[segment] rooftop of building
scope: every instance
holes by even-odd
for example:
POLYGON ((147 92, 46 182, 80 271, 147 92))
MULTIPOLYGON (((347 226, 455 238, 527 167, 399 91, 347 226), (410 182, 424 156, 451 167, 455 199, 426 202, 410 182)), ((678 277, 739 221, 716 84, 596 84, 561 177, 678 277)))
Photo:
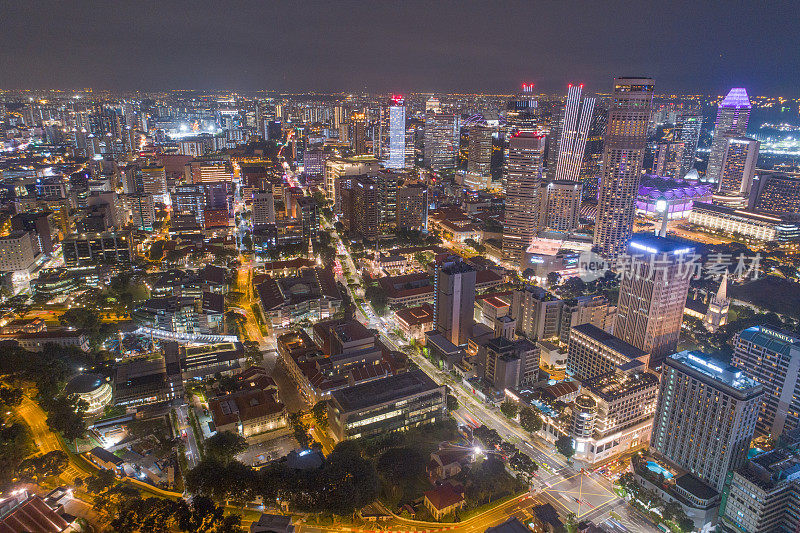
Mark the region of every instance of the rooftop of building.
POLYGON ((65 394, 87 394, 96 390, 106 383, 105 377, 98 374, 90 373, 77 375, 68 382, 65 388, 65 394))
POLYGON ((800 338, 794 336, 790 334, 777 331, 765 326, 753 326, 738 333, 739 338, 762 347, 769 351, 789 356, 792 349, 796 350, 800 349, 800 338))
POLYGON ((648 353, 636 347, 594 325, 589 323, 576 326, 571 329, 571 332, 577 332, 585 335, 589 337, 620 354, 632 360, 646 357, 648 353))
POLYGON ((446 354, 454 354, 462 349, 454 344, 438 331, 434 330, 432 331, 426 332, 425 336, 426 340, 426 345, 433 345, 440 351, 446 354))
POLYGON ((310 300, 322 298, 329 298, 335 300, 341 300, 341 295, 336 285, 332 271, 316 268, 302 270, 299 275, 281 278, 273 278, 267 275, 263 282, 256 287, 264 309, 273 309, 284 304, 295 304, 310 300))
POLYGON ((546 395, 555 399, 561 398, 561 397, 577 393, 580 389, 581 385, 578 381, 563 381, 544 388, 542 391, 543 395, 546 395))
POLYGON ((751 378, 745 375, 743 371, 736 367, 725 363, 697 350, 686 350, 668 356, 665 361, 665 365, 679 368, 684 367, 706 376, 718 383, 729 387, 737 391, 755 394, 761 394, 761 385, 751 378))
POLYGON ((37 495, 32 495, 0 519, 0 533, 18 533, 25 532, 48 533, 59 533, 69 528, 69 523, 49 506, 37 495))
POLYGON ((421 272, 395 276, 389 276, 378 279, 378 282, 389 297, 400 297, 426 293, 434 291, 431 277, 427 273, 421 272))
POLYGON ((238 422, 243 422, 276 414, 282 412, 285 408, 283 404, 277 401, 272 393, 258 388, 241 390, 221 397, 209 399, 209 406, 215 425, 219 427, 238 422))
POLYGON ((693 495, 700 500, 714 500, 719 494, 718 492, 706 483, 696 476, 687 472, 675 478, 676 486, 693 495))
POLYGON ((717 214, 737 217, 743 220, 751 220, 756 222, 777 224, 785 222, 783 218, 772 215, 767 215, 741 209, 737 209, 709 203, 695 203, 692 210, 699 212, 704 211, 717 214))
POLYGON ((702 197, 710 195, 713 191, 714 185, 710 183, 693 182, 682 179, 678 179, 654 175, 647 175, 642 178, 638 193, 641 196, 646 196, 653 199, 663 198, 668 200, 677 199, 702 197))
POLYGON ((464 500, 464 495, 453 487, 450 483, 445 483, 424 493, 424 496, 436 510, 443 510, 453 506, 464 500))
POLYGON ((272 531, 276 532, 287 531, 291 524, 292 519, 292 515, 278 515, 262 513, 262 514, 257 521, 253 522, 251 529, 261 532, 268 532, 272 531))
POLYGON ((745 88, 732 88, 722 101, 720 102, 719 106, 725 108, 746 109, 750 109, 751 105, 748 94, 745 88))
POLYGON ((584 381, 583 387, 593 394, 607 401, 611 401, 646 388, 658 388, 659 380, 655 374, 646 371, 642 372, 634 372, 628 373, 620 371, 613 371, 584 381))
POLYGON ((663 237, 647 232, 635 233, 632 237, 628 245, 633 254, 640 254, 644 252, 653 254, 670 253, 675 255, 695 253, 696 245, 694 242, 669 236, 663 237))
POLYGON ((433 321, 433 307, 429 304, 424 304, 418 307, 405 308, 398 310, 395 314, 396 318, 408 326, 417 326, 429 323, 433 321))
POLYGON ((417 370, 376 380, 332 392, 332 399, 338 403, 345 412, 362 410, 371 406, 438 389, 438 385, 421 370, 417 370))

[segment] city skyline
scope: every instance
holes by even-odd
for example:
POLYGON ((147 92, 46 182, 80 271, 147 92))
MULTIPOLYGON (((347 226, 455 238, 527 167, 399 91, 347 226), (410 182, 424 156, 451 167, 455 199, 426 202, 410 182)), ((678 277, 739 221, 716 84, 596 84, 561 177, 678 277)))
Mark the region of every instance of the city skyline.
POLYGON ((224 13, 230 24, 219 24, 219 12, 196 4, 109 6, 49 3, 17 4, 4 7, 6 25, 0 44, 6 52, 0 62, 4 75, 3 88, 85 87, 144 90, 178 88, 257 90, 270 87, 278 90, 385 91, 441 91, 462 90, 507 93, 524 81, 533 81, 541 91, 555 92, 575 80, 600 89, 610 77, 640 73, 658 79, 662 91, 721 93, 731 86, 749 86, 755 94, 790 94, 797 84, 798 60, 792 51, 791 29, 796 13, 775 8, 771 13, 751 6, 730 6, 722 12, 713 5, 673 4, 665 15, 661 7, 623 1, 612 7, 567 3, 556 6, 506 3, 494 8, 491 26, 486 23, 484 10, 477 3, 425 5, 413 2, 398 5, 383 3, 368 6, 352 3, 350 9, 312 3, 305 10, 295 6, 246 3, 224 13), (583 37, 540 53, 542 43, 558 43, 564 33, 583 37), (359 47, 351 47, 353 31, 358 33, 359 47), (202 68, 186 68, 202 59, 202 68), (453 24, 436 24, 438 20, 453 20, 453 24))
POLYGON ((443 531, 454 533, 581 532, 770 533, 800 529, 800 97, 765 96, 797 85, 793 14, 746 5, 614 3, 324 2, 214 4, 197 2, 95 4, 43 2, 0 7, 4 28, 0 43, 0 181, 0 531, 293 533, 443 531))

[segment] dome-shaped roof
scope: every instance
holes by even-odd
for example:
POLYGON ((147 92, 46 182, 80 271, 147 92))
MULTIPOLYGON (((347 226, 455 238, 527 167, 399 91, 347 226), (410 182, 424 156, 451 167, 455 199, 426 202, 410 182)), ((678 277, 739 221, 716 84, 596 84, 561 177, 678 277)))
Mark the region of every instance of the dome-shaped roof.
POLYGON ((685 181, 686 180, 693 180, 695 181, 700 179, 699 173, 698 173, 697 169, 693 168, 684 176, 685 181))
POLYGON ((71 379, 66 386, 65 391, 68 394, 86 394, 94 391, 101 387, 105 383, 105 379, 101 375, 97 374, 88 373, 86 374, 81 374, 71 379))

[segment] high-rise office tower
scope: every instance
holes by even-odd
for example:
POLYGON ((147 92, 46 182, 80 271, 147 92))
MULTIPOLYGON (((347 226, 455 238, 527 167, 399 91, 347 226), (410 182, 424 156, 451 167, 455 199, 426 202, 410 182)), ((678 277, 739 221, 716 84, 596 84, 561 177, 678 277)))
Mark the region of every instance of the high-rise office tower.
POLYGON ((642 164, 646 146, 647 134, 655 80, 644 78, 616 78, 604 142, 603 166, 599 188, 599 198, 594 237, 594 243, 604 257, 612 258, 623 252, 631 235, 635 213, 635 200, 638 194, 642 164))
POLYGON ((363 113, 354 113, 351 118, 352 120, 352 140, 351 145, 355 155, 363 155, 367 154, 366 139, 366 115, 363 113))
POLYGON ((656 152, 653 171, 655 175, 664 177, 675 178, 679 178, 680 169, 683 159, 683 152, 686 146, 681 142, 670 142, 668 143, 659 143, 656 152))
POLYGON ((745 370, 747 375, 764 385, 764 394, 756 428, 759 433, 777 438, 786 431, 794 430, 800 426, 800 338, 765 326, 753 326, 738 333, 733 339, 734 351, 731 363, 736 366, 745 370))
POLYGON ((434 298, 433 329, 439 332, 448 340, 457 346, 465 345, 471 333, 474 320, 476 270, 457 256, 450 256, 439 260, 435 263, 434 286, 434 298))
POLYGON ((137 185, 136 192, 143 192, 154 195, 157 201, 166 201, 168 197, 166 178, 166 171, 164 166, 146 166, 141 168, 141 171, 136 173, 141 179, 141 188, 137 185))
POLYGON ((706 175, 706 181, 719 182, 728 138, 742 136, 746 134, 751 109, 751 105, 746 89, 742 88, 732 88, 719 105, 715 125, 712 143, 710 151, 706 175))
POLYGON ((675 137, 677 142, 683 143, 684 147, 681 156, 681 160, 677 177, 682 178, 694 167, 699 140, 702 129, 703 119, 702 110, 698 107, 692 107, 683 110, 679 115, 675 128, 676 133, 675 137))
POLYGON ((333 124, 334 129, 338 129, 343 122, 346 122, 346 109, 342 105, 338 105, 334 107, 333 119, 334 117, 333 124))
POLYGON ((539 210, 543 161, 545 146, 545 136, 521 131, 509 139, 509 154, 506 191, 505 224, 503 235, 503 255, 507 261, 518 264, 524 252, 530 244, 540 225, 540 215, 539 210))
POLYGON ((584 161, 581 170, 580 180, 582 184, 583 188, 582 200, 587 201, 593 204, 598 200, 598 188, 599 180, 602 170, 602 160, 604 148, 604 138, 608 114, 608 110, 601 100, 595 104, 592 122, 589 131, 584 153, 584 161))
POLYGON ((430 96, 426 101, 425 108, 425 112, 441 113, 441 107, 440 100, 434 96, 430 96))
POLYGON ((582 84, 576 86, 569 84, 568 93, 562 125, 554 176, 556 180, 579 181, 585 150, 586 142, 592 121, 595 98, 585 98, 581 102, 582 84))
POLYGON ((421 183, 416 184, 407 184, 397 189, 397 220, 396 225, 397 229, 405 229, 422 230, 427 228, 427 187, 421 183))
POLYGON ((424 135, 424 165, 434 170, 440 170, 454 167, 456 163, 456 158, 459 142, 459 122, 457 114, 430 113, 426 115, 424 135))
POLYGON ((379 224, 382 232, 387 233, 392 233, 396 228, 398 204, 397 206, 398 185, 403 182, 406 176, 404 173, 381 168, 373 178, 378 186, 379 218, 379 224))
POLYGON ((126 151, 131 154, 132 154, 138 150, 138 135, 136 132, 135 127, 129 126, 125 126, 125 135, 124 139, 126 151))
POLYGON ((315 240, 317 236, 319 225, 316 201, 312 197, 302 196, 296 200, 297 209, 296 210, 296 217, 301 223, 303 239, 304 244, 309 240, 315 240))
POLYGON ((378 185, 374 179, 365 177, 358 177, 353 180, 351 189, 352 199, 352 210, 350 228, 351 231, 359 235, 363 239, 370 241, 375 241, 380 234, 380 213, 379 190, 378 185))
POLYGON ((200 226, 205 226, 205 215, 206 197, 205 190, 203 185, 180 185, 175 187, 172 197, 172 204, 174 212, 179 213, 192 213, 200 226))
POLYGON ((546 340, 558 336, 561 312, 564 302, 539 286, 527 285, 513 292, 510 312, 512 317, 516 322, 516 332, 531 340, 546 340))
POLYGON ((263 106, 256 99, 254 102, 254 125, 256 130, 258 134, 262 139, 266 139, 266 123, 263 116, 263 106))
POLYGON ((144 231, 152 231, 155 220, 155 204, 152 195, 143 193, 138 193, 130 195, 126 195, 122 197, 123 201, 127 207, 131 214, 131 222, 136 229, 144 231))
POLYGON ((491 172, 492 144, 492 137, 493 129, 488 127, 476 124, 469 127, 469 141, 467 171, 482 176, 489 176, 491 172))
POLYGON ((389 158, 387 164, 387 168, 400 169, 406 166, 405 160, 406 140, 406 115, 405 102, 403 97, 399 95, 394 95, 389 106, 389 158))
POLYGON ((617 314, 614 330, 616 336, 650 354, 650 367, 658 368, 665 357, 676 350, 692 272, 683 260, 695 252, 691 243, 669 237, 660 237, 645 232, 633 235, 627 250, 631 257, 631 272, 623 272, 620 287, 617 314))
POLYGON ((44 253, 49 254, 53 254, 53 242, 49 216, 52 213, 45 211, 37 212, 23 212, 13 216, 11 219, 11 227, 12 231, 19 231, 32 232, 35 237, 38 241, 38 247, 44 253))
POLYGON ((546 172, 548 176, 552 178, 555 173, 560 145, 560 141, 565 111, 565 103, 560 102, 554 103, 547 135, 546 148, 546 172))
POLYGON ((534 92, 534 83, 526 83, 521 85, 523 90, 508 102, 506 117, 509 126, 518 130, 527 131, 532 131, 536 128, 538 117, 538 101, 534 92))
POLYGON ((581 185, 578 181, 566 180, 556 180, 541 183, 539 213, 540 211, 540 227, 549 230, 565 232, 570 232, 578 226, 580 210, 582 189, 581 185))
POLYGON ((365 157, 345 158, 331 158, 326 160, 324 172, 325 189, 328 197, 334 201, 334 213, 339 214, 342 212, 341 200, 341 190, 343 185, 348 179, 358 176, 374 176, 378 171, 380 166, 378 161, 372 157, 364 156, 365 157))
POLYGON ((695 475, 716 491, 722 491, 728 472, 738 467, 745 460, 756 425, 763 389, 761 385, 749 377, 739 368, 723 363, 697 351, 682 351, 665 358, 650 445, 652 449, 669 461, 695 475))
POLYGON ((777 174, 765 173, 760 175, 753 185, 749 199, 749 209, 778 216, 796 218, 800 217, 800 177, 777 174))
POLYGON ((258 229, 275 223, 275 207, 273 191, 253 191, 252 196, 252 223, 254 228, 258 229))
POLYGON ((75 137, 75 141, 76 153, 81 156, 87 157, 89 153, 89 143, 87 130, 84 128, 76 129, 74 133, 75 137))
POLYGON ((735 207, 744 207, 747 203, 756 169, 760 142, 754 139, 746 137, 728 137, 723 157, 717 192, 713 199, 714 203, 735 207))

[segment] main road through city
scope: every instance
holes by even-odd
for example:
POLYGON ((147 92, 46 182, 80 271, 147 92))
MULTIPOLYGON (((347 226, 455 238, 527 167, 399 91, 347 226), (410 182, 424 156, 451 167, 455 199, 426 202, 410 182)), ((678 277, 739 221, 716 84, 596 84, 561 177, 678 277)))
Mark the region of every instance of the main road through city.
MULTIPOLYGON (((570 464, 545 441, 525 431, 515 422, 508 419, 495 407, 489 406, 478 398, 459 381, 437 368, 423 356, 415 352, 411 356, 413 361, 438 384, 446 384, 459 402, 459 408, 454 414, 463 420, 471 419, 496 431, 505 440, 514 444, 542 467, 532 488, 536 493, 536 498, 551 503, 564 515, 572 513, 580 520, 602 523, 610 518, 612 510, 624 528, 630 531, 659 532, 653 524, 643 519, 622 499, 613 492, 611 482, 603 476, 570 464)), ((390 335, 391 326, 374 312, 369 302, 365 300, 363 306, 356 304, 356 317, 370 327, 377 329, 383 342, 392 349, 401 351, 390 335)), ((359 285, 363 283, 359 270, 335 229, 326 223, 325 229, 331 233, 339 250, 345 253, 345 266, 349 269, 359 285)), ((356 302, 352 288, 350 297, 356 302)), ((343 278, 343 285, 349 286, 343 278)))

